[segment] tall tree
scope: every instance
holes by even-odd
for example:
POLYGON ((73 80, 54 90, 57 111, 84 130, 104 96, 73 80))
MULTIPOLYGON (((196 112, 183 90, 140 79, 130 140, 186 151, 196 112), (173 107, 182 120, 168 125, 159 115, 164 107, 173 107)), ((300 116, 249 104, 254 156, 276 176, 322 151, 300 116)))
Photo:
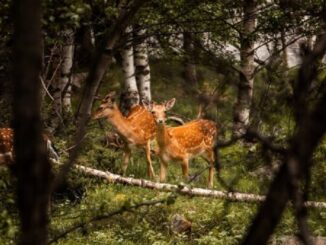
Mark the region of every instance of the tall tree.
POLYGON ((138 90, 137 85, 134 61, 134 54, 132 30, 132 26, 128 26, 125 31, 126 38, 127 40, 125 45, 122 51, 121 52, 122 58, 122 62, 124 78, 124 83, 123 94, 120 105, 121 109, 124 114, 127 114, 132 105, 140 103, 139 102, 139 94, 138 90))
POLYGON ((62 59, 63 59, 61 67, 60 83, 60 87, 62 100, 62 104, 64 111, 68 112, 71 111, 71 99, 72 77, 72 70, 74 54, 74 31, 71 29, 67 29, 63 31, 64 41, 64 42, 62 50, 62 59))
POLYGON ((185 55, 185 62, 184 60, 185 69, 184 74, 186 83, 190 85, 191 89, 195 89, 198 87, 198 83, 196 67, 195 60, 195 53, 194 42, 192 38, 193 33, 188 32, 184 32, 183 35, 183 44, 185 55))
POLYGON ((234 134, 239 135, 243 134, 245 130, 249 123, 250 109, 252 101, 253 92, 254 72, 254 40, 253 33, 254 33, 256 24, 257 6, 256 0, 243 0, 242 12, 243 10, 242 28, 240 32, 240 55, 241 69, 239 82, 238 87, 238 95, 234 113, 234 134))
POLYGON ((148 48, 146 40, 144 36, 146 35, 146 31, 144 28, 136 27, 136 29, 134 33, 134 60, 136 71, 136 77, 140 99, 143 100, 151 101, 151 80, 149 60, 148 53, 148 48))
POLYGON ((50 164, 46 152, 46 148, 42 141, 42 126, 40 112, 40 100, 41 96, 40 91, 41 86, 40 79, 42 64, 41 23, 42 12, 40 0, 15 0, 13 5, 14 17, 14 86, 13 123, 15 132, 14 141, 14 146, 16 166, 16 174, 18 179, 17 188, 17 201, 20 217, 21 232, 19 242, 21 244, 46 244, 48 235, 48 216, 47 212, 49 201, 49 191, 51 171, 50 164))

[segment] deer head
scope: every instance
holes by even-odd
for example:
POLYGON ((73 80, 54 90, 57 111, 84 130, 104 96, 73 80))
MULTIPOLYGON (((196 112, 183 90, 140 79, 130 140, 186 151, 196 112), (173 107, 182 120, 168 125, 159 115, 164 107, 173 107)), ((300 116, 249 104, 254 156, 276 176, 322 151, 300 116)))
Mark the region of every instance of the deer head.
POLYGON ((113 91, 109 93, 108 93, 102 101, 98 109, 93 113, 92 118, 94 119, 98 119, 108 117, 112 117, 115 113, 118 108, 117 107, 115 97, 116 97, 116 93, 113 91))
POLYGON ((157 124, 164 124, 166 121, 166 112, 171 109, 174 105, 177 99, 173 98, 168 101, 167 101, 162 104, 157 104, 153 102, 149 102, 145 100, 142 101, 143 104, 146 109, 151 112, 157 124))

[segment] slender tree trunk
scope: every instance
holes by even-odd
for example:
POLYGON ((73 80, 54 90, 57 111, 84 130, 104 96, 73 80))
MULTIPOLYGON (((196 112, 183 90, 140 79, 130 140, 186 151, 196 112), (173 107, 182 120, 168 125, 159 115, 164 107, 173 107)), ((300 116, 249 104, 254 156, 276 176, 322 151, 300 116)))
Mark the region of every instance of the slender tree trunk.
POLYGON ((286 158, 278 173, 272 182, 265 201, 260 207, 242 243, 245 245, 255 245, 266 244, 280 220, 287 203, 291 198, 297 211, 301 212, 301 216, 306 218, 306 212, 303 207, 298 207, 303 204, 298 199, 302 198, 299 191, 302 183, 305 179, 312 166, 312 160, 313 153, 325 134, 326 132, 326 116, 325 112, 326 104, 326 88, 320 89, 320 96, 317 102, 311 107, 307 106, 306 96, 308 98, 309 87, 318 74, 317 69, 317 64, 324 55, 326 51, 326 35, 324 34, 321 40, 316 43, 313 51, 305 57, 299 71, 295 87, 293 100, 295 103, 294 107, 296 123, 297 123, 296 132, 290 140, 291 144, 286 158))
POLYGON ((198 86, 197 74, 195 60, 195 53, 194 44, 192 38, 192 34, 188 32, 184 32, 183 34, 184 44, 183 43, 185 54, 185 59, 184 63, 185 67, 184 76, 185 74, 185 80, 186 84, 190 86, 190 90, 196 90, 198 86))
POLYGON ((285 31, 283 30, 281 30, 281 38, 282 52, 282 56, 283 64, 285 69, 288 69, 288 52, 287 48, 286 43, 285 31))
POLYGON ((62 32, 63 44, 61 55, 62 62, 61 65, 61 71, 60 76, 55 80, 54 87, 53 98, 54 98, 52 118, 51 123, 51 128, 56 129, 59 125, 63 115, 71 112, 71 101, 72 79, 72 70, 74 55, 74 31, 71 29, 67 29, 62 32))
POLYGON ((255 29, 256 23, 256 0, 243 0, 243 22, 242 31, 240 39, 240 51, 241 67, 241 71, 238 88, 238 96, 237 101, 235 106, 234 117, 234 128, 233 130, 235 135, 240 135, 244 133, 245 129, 249 124, 250 109, 252 101, 253 90, 254 74, 254 39, 252 35, 255 29))
POLYGON ((131 107, 136 104, 139 104, 139 96, 135 74, 134 57, 134 53, 132 43, 132 28, 133 27, 129 26, 126 29, 125 33, 126 35, 127 41, 125 46, 121 52, 122 58, 122 62, 124 77, 124 90, 120 106, 123 113, 123 114, 127 114, 131 107))
POLYGON ((15 132, 14 139, 14 146, 16 166, 16 173, 18 181, 17 186, 17 201, 20 218, 20 233, 19 244, 47 244, 49 218, 47 213, 49 201, 49 189, 51 177, 51 167, 46 152, 46 147, 42 142, 42 126, 40 113, 41 99, 41 86, 40 79, 42 63, 41 32, 41 20, 42 14, 40 0, 24 0, 26 1, 15 0, 13 5, 14 15, 14 26, 15 30, 14 39, 14 83, 13 124, 15 132))
POLYGON ((136 72, 136 78, 138 86, 139 93, 140 95, 140 99, 143 100, 151 101, 151 81, 150 70, 148 54, 148 49, 146 40, 143 36, 147 33, 145 29, 139 29, 139 30, 135 32, 134 38, 136 43, 134 45, 134 53, 136 72))
POLYGON ((68 29, 63 32, 63 35, 65 39, 65 41, 62 52, 62 56, 63 60, 61 69, 60 86, 61 91, 62 95, 62 103, 63 109, 66 113, 71 111, 71 102, 72 74, 72 70, 74 54, 74 31, 70 29, 68 29))

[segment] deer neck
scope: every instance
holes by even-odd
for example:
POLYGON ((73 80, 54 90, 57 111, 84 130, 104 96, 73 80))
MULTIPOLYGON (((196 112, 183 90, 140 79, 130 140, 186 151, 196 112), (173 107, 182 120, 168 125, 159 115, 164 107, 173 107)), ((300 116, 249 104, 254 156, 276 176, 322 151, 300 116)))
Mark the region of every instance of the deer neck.
POLYGON ((157 124, 157 133, 156 131, 157 137, 157 142, 160 148, 165 148, 168 143, 168 138, 169 140, 168 135, 167 128, 165 124, 157 124))
POLYGON ((113 126, 117 131, 120 135, 127 139, 131 137, 132 137, 133 133, 131 126, 126 117, 124 117, 119 109, 115 105, 115 112, 113 116, 107 118, 108 122, 112 124, 113 126))

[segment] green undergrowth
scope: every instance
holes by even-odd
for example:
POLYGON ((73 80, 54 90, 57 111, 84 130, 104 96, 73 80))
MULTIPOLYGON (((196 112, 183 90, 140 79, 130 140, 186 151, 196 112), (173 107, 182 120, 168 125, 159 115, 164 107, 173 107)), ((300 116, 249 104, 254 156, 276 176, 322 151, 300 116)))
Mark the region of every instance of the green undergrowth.
MULTIPOLYGON (((258 208, 257 203, 235 202, 220 199, 174 195, 170 193, 118 184, 111 184, 99 178, 86 176, 76 170, 72 170, 63 189, 54 195, 51 212, 50 238, 55 238, 75 224, 85 224, 58 240, 57 244, 239 244, 258 208), (191 230, 179 233, 171 229, 175 215, 181 215, 191 222, 191 230), (166 200, 162 203, 125 211, 134 205, 152 200, 166 200), (95 222, 89 222, 92 218, 105 215, 110 217, 95 222), (118 214, 112 215, 117 210, 118 214)), ((224 183, 215 178, 214 189, 225 190, 230 186, 233 191, 266 195, 273 174, 264 169, 270 169, 268 158, 264 158, 263 149, 259 144, 247 144, 240 142, 219 150, 221 169, 219 174, 224 183)), ((154 101, 163 101, 174 97, 178 100, 172 111, 187 118, 193 118, 197 115, 198 103, 184 91, 184 84, 180 65, 174 62, 157 62, 152 65, 152 88, 154 101)), ((113 129, 104 119, 100 121, 91 121, 87 127, 87 133, 83 142, 77 163, 104 171, 110 171, 114 173, 121 173, 122 151, 107 148, 103 142, 104 133, 113 129)), ((17 212, 14 206, 13 184, 7 169, 0 169, 1 206, 0 211, 0 244, 14 244, 17 237, 17 212)), ((285 143, 281 140, 289 136, 293 129, 291 118, 286 108, 275 110, 275 104, 266 102, 264 106, 266 116, 262 116, 263 124, 259 127, 267 134, 273 134, 276 126, 279 143, 285 143), (268 117, 269 108, 274 113, 268 117)), ((312 170, 311 194, 308 199, 326 201, 325 192, 326 184, 325 180, 326 166, 320 162, 325 161, 326 144, 325 139, 315 154, 316 163, 312 170)), ((217 109, 217 119, 225 131, 219 137, 224 138, 231 134, 228 128, 232 118, 232 111, 234 100, 234 90, 230 88, 224 92, 227 98, 217 109)), ((128 176, 147 179, 145 155, 142 151, 134 151, 127 172, 128 176)), ((309 209, 309 224, 314 235, 326 236, 326 211, 319 209, 309 209)), ((274 236, 293 235, 297 230, 292 208, 287 208, 274 236)), ((99 93, 103 96, 110 90, 119 90, 122 76, 119 66, 114 68, 108 73, 99 93)), ((68 125, 58 133, 55 141, 62 157, 62 161, 66 161, 68 143, 74 128, 68 125)), ((169 163, 167 182, 175 184, 188 183, 181 176, 181 166, 177 163, 169 163)), ((200 67, 200 86, 216 86, 217 81, 214 72, 204 67, 200 67)), ((190 165, 190 175, 196 175, 208 165, 202 158, 195 158, 190 165)), ((205 188, 207 183, 207 170, 190 183, 191 186, 205 188)), ((157 157, 153 156, 154 173, 159 174, 159 163, 157 157)))

